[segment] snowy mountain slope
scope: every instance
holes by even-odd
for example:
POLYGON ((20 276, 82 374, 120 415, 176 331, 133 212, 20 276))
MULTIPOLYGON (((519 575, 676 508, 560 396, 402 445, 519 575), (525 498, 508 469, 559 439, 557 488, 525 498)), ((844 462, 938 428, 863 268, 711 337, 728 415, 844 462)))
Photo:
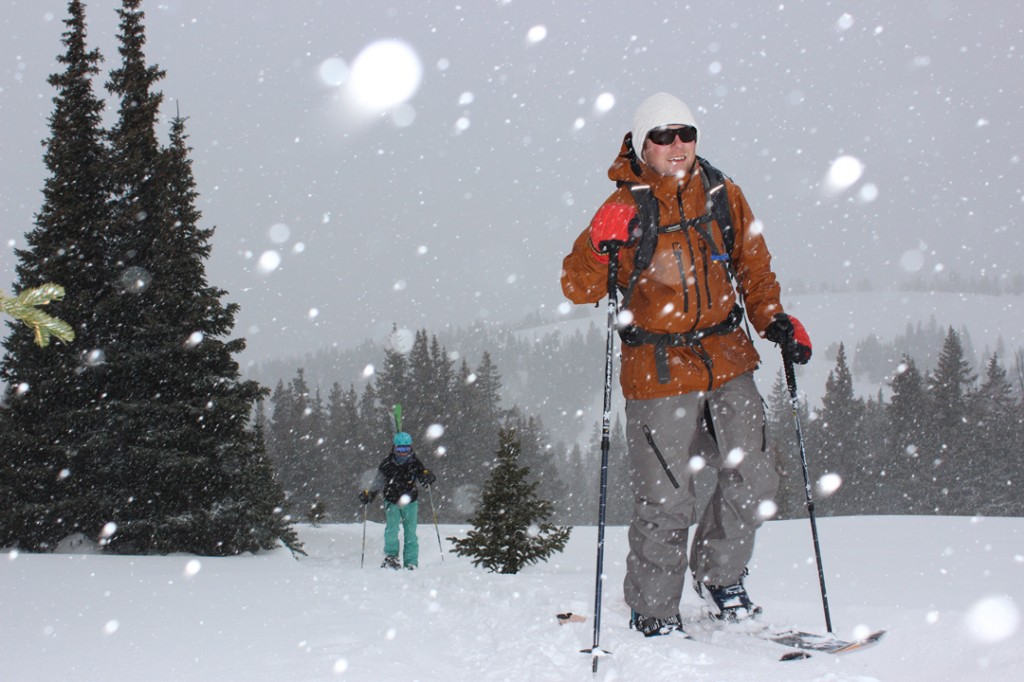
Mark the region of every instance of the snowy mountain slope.
MULTIPOLYGON (((592 644, 592 619, 559 627, 553 615, 561 610, 593 615, 595 528, 577 528, 565 552, 515 575, 491 575, 447 551, 442 562, 434 529, 425 517, 420 527, 421 569, 417 572, 379 570, 382 526, 369 524, 365 569, 360 567, 362 525, 299 527, 310 556, 295 559, 285 550, 233 558, 104 556, 95 554, 32 555, 10 552, 0 559, 0 678, 8 682, 150 681, 183 682, 378 680, 462 681, 537 680, 711 680, 718 681, 938 682, 971 679, 1002 682, 1018 679, 1024 660, 1020 610, 1024 602, 1024 520, 1017 518, 865 517, 822 519, 819 523, 834 629, 845 638, 871 628, 890 628, 887 637, 877 647, 841 657, 819 655, 805 661, 781 663, 762 647, 733 648, 694 643, 675 637, 646 639, 629 630, 621 586, 626 548, 624 527, 608 528, 601 646, 613 652, 593 678, 589 657, 577 651, 592 644)), ((761 533, 748 585, 772 622, 822 631, 823 616, 807 521, 769 522, 761 533)), ((683 615, 697 613, 697 599, 687 588, 683 615)), ((442 538, 466 530, 453 526, 441 528, 442 538)))

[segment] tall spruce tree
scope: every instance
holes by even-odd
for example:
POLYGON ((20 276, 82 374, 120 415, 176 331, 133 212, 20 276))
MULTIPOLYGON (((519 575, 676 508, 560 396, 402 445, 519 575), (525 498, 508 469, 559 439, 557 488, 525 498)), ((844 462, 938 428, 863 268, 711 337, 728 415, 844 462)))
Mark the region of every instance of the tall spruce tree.
POLYGON ((975 456, 968 421, 968 394, 976 378, 965 358, 959 334, 950 326, 933 373, 929 376, 928 385, 932 407, 929 439, 936 466, 936 482, 942 496, 934 507, 941 513, 974 513, 971 506, 964 506, 963 500, 977 497, 970 482, 983 467, 975 456))
POLYGON ((548 433, 539 417, 525 415, 517 406, 508 411, 505 422, 505 429, 516 433, 521 447, 520 462, 531 471, 538 482, 537 495, 553 502, 553 516, 558 519, 566 518, 564 513, 567 488, 555 463, 548 433))
MULTIPOLYGON (((109 551, 131 553, 186 551, 216 556, 272 547, 279 539, 297 549, 298 541, 280 506, 283 498, 271 477, 260 432, 248 427, 253 408, 263 392, 256 382, 242 381, 233 355, 244 349, 244 340, 222 340, 232 330, 238 306, 222 304, 223 291, 206 285, 204 263, 209 254, 212 231, 199 228, 195 186, 182 118, 172 121, 170 147, 161 147, 155 130, 162 96, 151 89, 164 73, 145 64, 143 17, 138 0, 124 0, 120 14, 121 67, 111 72, 108 89, 121 98, 118 119, 109 133, 105 160, 109 168, 100 185, 107 193, 102 213, 76 228, 48 227, 52 235, 38 244, 74 241, 80 255, 97 247, 97 267, 90 270, 88 309, 81 360, 64 388, 78 403, 57 405, 63 430, 44 441, 69 456, 56 478, 70 484, 54 496, 55 504, 68 514, 46 519, 48 539, 18 538, 19 544, 43 547, 72 528, 99 539, 109 551), (92 229, 95 244, 80 230, 92 229)), ((7 367, 18 368, 21 358, 11 353, 7 367)), ((67 316, 80 321, 85 310, 67 316)), ((73 21, 80 6, 71 3, 73 21)))
POLYGON ((929 454, 927 433, 930 398, 925 388, 924 380, 913 359, 905 354, 890 384, 892 393, 888 410, 889 435, 887 441, 889 446, 888 467, 895 488, 899 490, 899 503, 895 510, 904 513, 923 512, 928 509, 927 496, 934 479, 933 459, 929 454))
POLYGON ((303 514, 320 499, 329 500, 334 487, 328 465, 328 455, 325 447, 325 415, 317 392, 308 386, 303 368, 299 368, 289 384, 279 383, 272 396, 273 416, 270 425, 271 452, 278 478, 285 492, 292 513, 303 514))
POLYGON ((43 350, 35 345, 31 330, 16 322, 5 342, 2 377, 7 386, 6 409, 0 412, 0 544, 38 550, 52 548, 59 539, 73 532, 96 533, 102 523, 92 512, 91 493, 98 484, 96 452, 80 448, 90 429, 87 424, 103 391, 92 368, 103 360, 96 316, 97 301, 110 293, 104 238, 107 215, 107 174, 101 115, 104 105, 93 92, 93 78, 99 73, 100 52, 86 48, 86 21, 82 2, 69 2, 63 43, 66 51, 57 58, 65 71, 51 75, 48 81, 56 90, 43 159, 49 172, 43 188, 43 204, 26 236, 27 248, 16 250, 16 292, 53 281, 65 286, 66 298, 52 303, 48 311, 66 321, 74 330, 78 340, 73 344, 52 344, 43 350))
POLYGON ((444 431, 437 438, 435 445, 445 451, 447 439, 444 435, 452 425, 453 421, 452 414, 455 386, 455 375, 454 362, 445 347, 441 344, 436 336, 432 336, 429 351, 429 365, 431 369, 424 392, 425 399, 431 406, 432 422, 441 425, 444 431))
POLYGON ((835 369, 829 372, 818 420, 813 424, 820 471, 840 474, 842 482, 840 489, 821 506, 830 514, 857 513, 859 509, 858 488, 864 477, 861 469, 865 455, 860 432, 864 406, 862 401, 854 395, 852 376, 847 363, 844 345, 839 345, 835 369))
POLYGON ((1020 465, 1018 461, 1020 442, 1019 411, 1006 371, 999 363, 999 355, 993 354, 987 365, 984 379, 978 390, 970 396, 968 407, 972 432, 974 437, 973 457, 983 460, 976 473, 981 479, 977 488, 980 494, 976 504, 976 512, 994 515, 1016 515, 1021 507, 1018 485, 1021 481, 1020 465))
POLYGON ((858 485, 857 497, 858 507, 856 514, 883 514, 894 513, 894 509, 890 504, 890 498, 899 490, 894 488, 889 465, 889 450, 886 439, 888 423, 881 388, 874 399, 867 399, 863 404, 863 411, 860 426, 862 459, 855 481, 858 485))
POLYGON ((436 421, 435 403, 430 397, 433 392, 433 384, 434 378, 427 331, 423 329, 416 332, 413 345, 407 357, 407 380, 402 387, 401 403, 403 408, 403 429, 420 441, 428 426, 436 421))
POLYGON ((585 454, 578 442, 573 444, 567 455, 567 471, 571 474, 568 479, 568 489, 565 507, 567 511, 567 519, 570 523, 591 525, 596 524, 598 516, 597 505, 599 468, 599 459, 595 461, 594 454, 589 447, 585 454))
POLYGON ((341 520, 355 520, 359 515, 361 505, 352 493, 363 488, 360 479, 363 469, 362 456, 363 448, 359 440, 358 395, 351 384, 348 390, 343 390, 340 384, 335 381, 329 394, 325 428, 326 436, 325 449, 328 459, 336 470, 337 480, 333 499, 330 505, 332 517, 341 520))
MULTIPOLYGON (((634 504, 629 466, 628 444, 620 415, 616 414, 609 433, 609 450, 606 501, 606 522, 610 525, 628 525, 632 522, 634 504)), ((595 423, 588 449, 589 465, 596 474, 593 478, 594 484, 594 497, 599 498, 600 487, 599 483, 602 454, 602 424, 595 423)))
POLYGON ((396 404, 402 404, 405 399, 410 384, 409 371, 409 361, 402 349, 402 334, 395 325, 384 350, 384 360, 381 366, 376 372, 374 383, 377 397, 385 414, 389 414, 396 404))
POLYGON ((520 444, 514 431, 501 429, 498 436, 497 464, 485 486, 479 507, 470 522, 473 528, 465 538, 449 537, 455 554, 474 558, 472 563, 493 572, 508 574, 518 573, 524 566, 547 560, 550 555, 563 550, 569 538, 571 527, 559 527, 547 522, 552 512, 552 503, 536 496, 537 481, 528 481, 529 468, 519 466, 520 444))
MULTIPOLYGON (((767 400, 767 430, 770 448, 774 454, 777 469, 780 473, 780 486, 775 500, 778 508, 776 518, 785 519, 803 517, 806 504, 805 485, 793 412, 792 400, 781 369, 777 373, 771 392, 767 400)), ((806 401, 800 401, 796 418, 800 420, 801 427, 810 423, 806 401)))

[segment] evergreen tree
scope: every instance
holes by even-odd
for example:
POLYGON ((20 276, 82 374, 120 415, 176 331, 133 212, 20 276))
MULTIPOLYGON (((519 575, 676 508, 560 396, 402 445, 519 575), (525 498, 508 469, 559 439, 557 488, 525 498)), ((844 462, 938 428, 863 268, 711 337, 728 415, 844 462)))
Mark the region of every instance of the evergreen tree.
POLYGON ((864 405, 854 394, 852 377, 846 361, 845 348, 841 343, 837 354, 836 367, 828 375, 822 407, 815 425, 817 459, 822 472, 838 474, 843 482, 840 488, 823 507, 832 514, 856 513, 861 506, 857 496, 858 490, 868 472, 860 431, 864 405))
POLYGON ((1014 352, 1014 366, 1012 375, 1013 379, 1012 383, 1014 386, 1017 397, 1024 402, 1024 347, 1018 347, 1014 352))
MULTIPOLYGON (((632 520, 634 506, 629 461, 628 445, 620 415, 616 414, 610 428, 607 488, 606 495, 606 524, 611 525, 629 525, 632 520)), ((593 478, 594 491, 593 495, 599 502, 600 492, 600 472, 602 456, 602 424, 595 423, 588 450, 590 454, 588 465, 596 474, 593 478)), ((597 520, 598 510, 595 506, 593 521, 597 520)))
POLYGON ((91 490, 104 482, 97 477, 98 452, 82 449, 102 389, 95 367, 104 361, 95 318, 98 299, 105 295, 109 285, 104 246, 107 193, 106 153, 100 119, 104 105, 95 95, 92 84, 102 58, 98 51, 86 48, 86 24, 82 2, 68 2, 69 16, 63 36, 64 53, 56 58, 65 70, 47 79, 56 90, 43 159, 49 174, 43 189, 43 205, 35 219, 35 227, 26 234, 27 249, 17 249, 16 293, 52 281, 64 285, 66 298, 52 303, 48 311, 69 323, 78 338, 74 345, 54 344, 42 350, 35 344, 31 330, 18 323, 10 323, 12 331, 5 341, 2 377, 7 386, 6 409, 0 411, 0 545, 39 550, 51 548, 64 536, 77 531, 94 535, 106 521, 92 514, 91 490))
MULTIPOLYGON (((90 316, 82 336, 89 344, 85 363, 62 388, 78 402, 58 407, 64 433, 48 441, 73 456, 57 477, 71 483, 53 497, 67 513, 48 532, 57 537, 73 528, 100 539, 110 551, 132 553, 184 551, 220 555, 271 547, 280 539, 295 546, 295 535, 276 502, 260 436, 248 427, 251 414, 263 391, 255 381, 241 381, 233 356, 245 348, 242 340, 222 341, 233 327, 237 306, 221 304, 222 291, 206 285, 204 267, 212 231, 200 229, 183 119, 174 119, 169 148, 159 146, 154 128, 162 96, 151 89, 163 72, 145 65, 143 17, 138 0, 125 0, 120 13, 122 67, 112 72, 108 88, 122 99, 117 121, 109 135, 109 149, 104 160, 111 165, 100 186, 110 194, 100 217, 102 227, 85 225, 97 239, 99 267, 92 270, 90 316)), ((50 239, 88 239, 88 234, 52 226, 50 239)), ((18 367, 20 358, 10 357, 8 368, 18 367)))
POLYGON ((568 522, 578 524, 595 525, 598 517, 597 504, 599 483, 599 459, 595 461, 592 451, 588 450, 586 455, 578 443, 574 443, 568 455, 567 471, 571 473, 568 479, 568 490, 566 506, 568 522))
MULTIPOLYGON (((798 518, 803 516, 806 505, 806 491, 793 412, 792 400, 781 369, 777 373, 772 389, 767 401, 766 419, 769 444, 774 454, 776 468, 780 474, 780 487, 775 499, 778 508, 775 518, 782 519, 798 518)), ((800 401, 797 416, 802 427, 809 424, 809 413, 805 401, 800 401)))
POLYGON ((385 411, 389 414, 395 404, 403 404, 403 408, 408 407, 406 399, 410 383, 408 359, 401 349, 401 336, 396 326, 393 330, 385 349, 385 356, 382 366, 376 371, 375 384, 377 398, 385 411))
POLYGON ((359 438, 358 395, 351 384, 347 391, 343 391, 339 383, 334 382, 329 396, 326 419, 326 437, 325 450, 336 471, 336 485, 332 493, 333 500, 332 507, 338 511, 335 515, 338 519, 353 520, 360 515, 360 503, 351 495, 352 491, 364 488, 360 481, 363 468, 363 448, 359 438))
POLYGON ((453 490, 456 511, 467 511, 473 508, 475 501, 495 463, 493 454, 497 447, 495 435, 500 430, 504 414, 500 408, 501 390, 501 377, 489 354, 485 351, 476 370, 471 372, 468 365, 464 360, 455 381, 454 402, 457 408, 452 418, 453 437, 448 440, 450 445, 444 457, 443 469, 436 463, 435 470, 444 472, 446 496, 453 490))
MULTIPOLYGON (((225 555, 259 547, 250 542, 242 546, 218 540, 219 533, 209 534, 211 518, 224 534, 241 524, 250 524, 236 533, 235 541, 253 533, 252 518, 240 509, 257 501, 239 498, 247 484, 260 490, 270 490, 262 447, 246 428, 254 405, 264 390, 254 381, 242 381, 234 356, 245 348, 244 339, 224 340, 233 328, 238 306, 220 301, 227 292, 206 283, 205 266, 213 230, 199 228, 195 185, 182 117, 173 119, 169 148, 160 147, 155 133, 162 96, 152 88, 165 72, 146 63, 143 49, 145 37, 140 0, 125 0, 119 12, 121 67, 111 72, 108 90, 121 98, 117 121, 110 133, 111 164, 116 170, 112 191, 109 250, 122 291, 100 301, 108 339, 105 365, 107 434, 111 482, 105 500, 119 531, 108 540, 115 551, 190 551, 225 555)), ((275 511, 256 526, 292 539, 292 532, 275 511)))
POLYGON ((968 393, 975 379, 965 358, 958 334, 950 326, 933 373, 929 378, 928 385, 932 407, 930 427, 928 431, 930 448, 935 454, 937 484, 942 496, 935 508, 942 513, 974 513, 968 508, 964 508, 957 499, 976 498, 977 492, 967 488, 983 465, 978 465, 978 459, 973 451, 968 425, 968 393))
POLYGON ((430 412, 433 416, 434 422, 441 425, 445 431, 438 438, 434 445, 440 461, 435 464, 443 464, 444 456, 449 438, 448 431, 454 426, 453 409, 453 401, 455 393, 455 378, 454 361, 450 358, 446 349, 441 345, 436 336, 432 336, 429 354, 431 371, 425 394, 426 402, 432 406, 430 412))
POLYGON ((233 554, 258 548, 273 548, 279 540, 294 552, 305 554, 292 524, 292 518, 286 513, 284 493, 273 476, 273 468, 265 446, 265 435, 261 423, 257 422, 251 434, 252 450, 244 466, 239 470, 240 478, 234 489, 237 494, 224 505, 224 513, 212 515, 210 519, 209 532, 215 542, 219 542, 226 555, 234 547, 233 554))
POLYGON ((367 468, 371 467, 375 470, 381 458, 389 451, 394 431, 391 416, 391 405, 385 408, 379 398, 374 384, 370 382, 366 387, 358 403, 359 423, 358 440, 361 460, 367 468))
POLYGON ((887 412, 889 428, 889 464, 890 478, 898 492, 899 504, 893 508, 897 512, 924 512, 927 508, 926 497, 935 477, 927 442, 928 414, 930 409, 929 396, 925 388, 924 381, 912 357, 904 355, 891 383, 892 395, 887 412))
POLYGON ((514 432, 501 429, 498 436, 497 463, 484 489, 481 502, 474 517, 469 520, 473 528, 465 538, 449 537, 455 554, 473 557, 473 565, 482 566, 492 573, 517 574, 524 566, 547 560, 552 554, 563 550, 569 538, 571 527, 557 527, 547 521, 552 511, 551 503, 536 496, 537 481, 527 481, 530 469, 519 466, 520 444, 514 432))
POLYGON ((326 509, 329 500, 333 500, 337 491, 338 479, 338 468, 336 460, 332 458, 326 444, 327 413, 318 386, 313 392, 308 419, 308 432, 303 441, 311 477, 309 484, 310 497, 306 501, 307 509, 314 507, 326 509))
POLYGON ((334 490, 324 442, 324 412, 318 394, 312 392, 305 378, 304 370, 300 367, 287 387, 280 383, 271 398, 274 409, 271 429, 275 468, 293 513, 304 513, 314 503, 330 499, 334 490))
POLYGON ((476 377, 470 368, 467 360, 463 357, 458 369, 453 376, 449 413, 449 420, 446 424, 446 436, 447 450, 446 457, 452 458, 469 451, 474 445, 475 414, 476 408, 473 387, 476 377))
POLYGON ((533 416, 525 417, 519 408, 515 407, 509 411, 505 421, 505 429, 516 434, 521 445, 520 462, 531 471, 538 482, 537 495, 542 498, 553 501, 553 516, 560 518, 567 492, 566 487, 555 463, 549 437, 541 419, 533 416))
POLYGON ((1020 438, 1020 411, 1013 397, 1012 387, 1007 377, 1007 372, 999 363, 998 355, 993 355, 988 362, 984 380, 978 391, 971 396, 968 406, 975 444, 973 451, 975 458, 982 460, 982 466, 975 469, 981 479, 979 488, 980 496, 973 509, 974 513, 984 513, 994 515, 1017 515, 1020 509, 1018 486, 1021 481, 1020 467, 1018 462, 1020 438))
POLYGON ((891 473, 889 469, 889 450, 886 439, 888 422, 880 389, 875 399, 868 399, 864 404, 860 425, 862 459, 857 471, 856 482, 858 486, 857 495, 857 514, 883 514, 894 513, 894 509, 890 506, 890 499, 897 490, 893 488, 891 473))
POLYGON ((488 451, 479 438, 481 424, 478 419, 478 406, 474 386, 476 378, 464 356, 458 370, 453 377, 447 414, 444 453, 433 465, 441 485, 435 486, 441 500, 439 507, 448 511, 442 513, 449 521, 463 521, 471 514, 478 500, 481 488, 490 471, 492 463, 487 455, 488 451))
POLYGON ((481 360, 474 372, 474 378, 466 387, 471 397, 474 410, 472 428, 480 433, 496 433, 504 415, 501 409, 502 380, 501 375, 489 352, 485 351, 482 355, 481 360))
POLYGON ((403 430, 412 434, 420 457, 441 480, 449 480, 449 467, 448 444, 451 439, 450 429, 458 427, 453 424, 452 401, 454 378, 451 361, 435 336, 431 339, 425 329, 418 332, 407 359, 407 372, 408 378, 403 405, 403 430))
POLYGON ((435 393, 433 383, 434 379, 427 332, 425 329, 416 332, 413 345, 407 357, 406 377, 400 400, 403 407, 403 430, 412 434, 418 440, 422 439, 428 426, 436 419, 435 405, 430 396, 435 393))

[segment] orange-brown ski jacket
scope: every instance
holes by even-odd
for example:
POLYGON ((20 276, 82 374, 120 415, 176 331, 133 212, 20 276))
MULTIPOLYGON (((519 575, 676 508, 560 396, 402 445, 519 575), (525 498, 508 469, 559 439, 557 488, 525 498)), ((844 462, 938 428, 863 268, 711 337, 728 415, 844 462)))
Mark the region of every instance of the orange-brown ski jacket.
MULTIPOLYGON (((651 263, 637 278, 627 307, 635 327, 656 334, 688 334, 716 327, 730 327, 727 320, 739 300, 725 262, 712 260, 713 251, 703 236, 691 227, 660 233, 651 263)), ((712 333, 690 344, 661 346, 663 376, 659 377, 655 343, 622 344, 621 386, 626 399, 651 399, 717 388, 738 375, 754 370, 761 359, 741 325, 725 333, 712 333)), ((781 312, 780 289, 770 265, 771 256, 740 187, 729 180, 724 181, 735 236, 729 262, 743 295, 747 316, 755 330, 762 335, 774 315, 781 312)), ((649 185, 658 203, 660 227, 670 226, 705 215, 710 205, 697 163, 694 172, 681 179, 661 175, 634 157, 627 141, 607 174, 619 187, 604 203, 636 204, 629 187, 639 184, 649 185)), ((561 282, 565 296, 576 304, 597 303, 607 294, 608 265, 599 261, 590 244, 590 226, 577 237, 570 254, 564 258, 561 282)), ((620 290, 627 289, 634 267, 635 245, 620 249, 618 280, 620 290)), ((720 253, 725 251, 722 232, 715 221, 704 225, 720 253)))

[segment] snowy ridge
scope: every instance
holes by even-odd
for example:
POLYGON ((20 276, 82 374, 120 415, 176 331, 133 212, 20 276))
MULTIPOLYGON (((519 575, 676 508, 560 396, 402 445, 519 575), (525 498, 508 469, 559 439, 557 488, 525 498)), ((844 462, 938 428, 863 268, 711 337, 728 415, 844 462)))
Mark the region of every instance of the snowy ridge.
MULTIPOLYGON (((433 527, 424 517, 420 526, 421 568, 416 572, 379 570, 382 526, 369 524, 366 569, 359 569, 362 525, 298 527, 310 556, 294 559, 286 549, 234 558, 109 556, 93 554, 32 555, 10 552, 0 559, 1 642, 0 675, 6 682, 136 682, 214 682, 370 680, 470 681, 591 680, 590 658, 577 652, 592 645, 592 620, 559 626, 554 614, 566 611, 592 616, 596 528, 576 528, 565 552, 515 575, 488 574, 448 551, 442 564, 433 527)), ((746 652, 672 637, 645 639, 627 628, 628 610, 621 596, 627 540, 624 527, 608 528, 601 645, 614 654, 602 660, 597 679, 792 682, 938 682, 975 679, 996 682, 1016 681, 1024 664, 1024 639, 1020 611, 1024 603, 1024 519, 947 517, 836 517, 818 521, 835 634, 848 639, 870 629, 889 628, 885 641, 861 652, 780 664, 757 647, 746 652)), ((768 522, 760 535, 747 585, 773 624, 821 632, 823 619, 807 521, 768 522)), ((697 598, 687 586, 683 610, 697 608, 697 598)), ((466 532, 464 527, 444 526, 441 537, 466 532)))

